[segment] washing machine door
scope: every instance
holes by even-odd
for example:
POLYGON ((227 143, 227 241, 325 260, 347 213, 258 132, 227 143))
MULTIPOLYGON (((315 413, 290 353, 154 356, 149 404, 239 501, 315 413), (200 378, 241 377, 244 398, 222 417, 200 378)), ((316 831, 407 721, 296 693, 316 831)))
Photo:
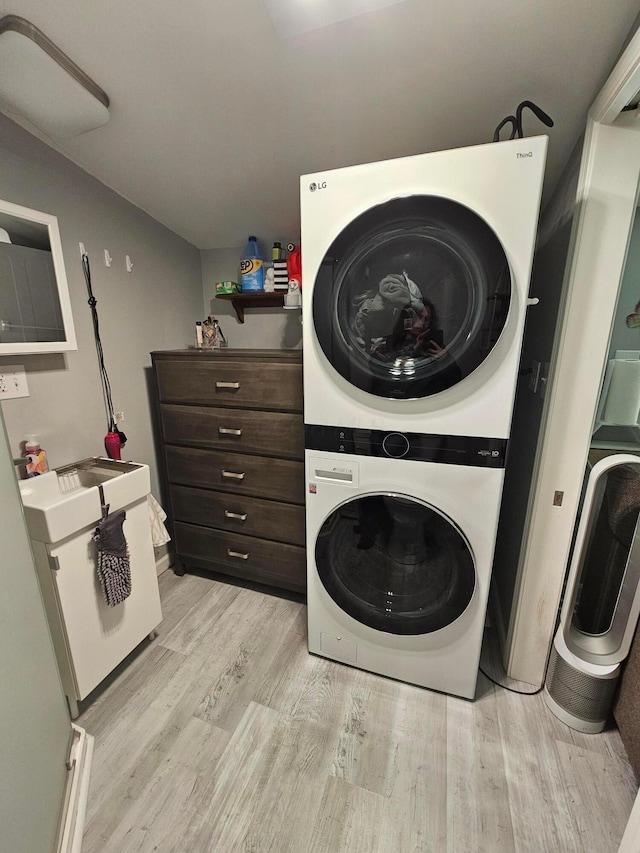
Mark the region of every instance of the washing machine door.
POLYGON ((508 260, 498 237, 480 216, 457 202, 438 197, 421 195, 392 200, 367 210, 348 225, 327 250, 313 286, 313 322, 318 341, 331 366, 352 385, 378 397, 408 399, 428 397, 460 383, 488 357, 505 326, 512 297, 512 284, 508 260))
POLYGON ((476 585, 476 573, 474 559, 468 542, 451 519, 430 505, 409 497, 389 493, 363 496, 350 500, 335 510, 325 521, 316 539, 315 554, 317 572, 328 594, 341 609, 359 622, 372 628, 397 635, 427 634, 444 628, 459 618, 471 603, 476 585))

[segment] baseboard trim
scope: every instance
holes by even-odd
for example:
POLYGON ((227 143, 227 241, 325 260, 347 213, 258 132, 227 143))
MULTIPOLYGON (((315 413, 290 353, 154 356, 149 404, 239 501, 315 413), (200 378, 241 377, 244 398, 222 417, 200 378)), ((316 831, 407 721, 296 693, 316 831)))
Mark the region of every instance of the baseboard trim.
POLYGON ((90 777, 95 742, 93 736, 89 735, 85 730, 72 723, 73 737, 69 761, 70 770, 69 789, 69 794, 66 800, 66 809, 62 819, 62 835, 58 849, 59 853, 81 853, 82 841, 86 816, 90 777))
POLYGON ((174 561, 174 556, 173 552, 167 552, 156 558, 156 571, 157 575, 159 575, 172 566, 174 561))

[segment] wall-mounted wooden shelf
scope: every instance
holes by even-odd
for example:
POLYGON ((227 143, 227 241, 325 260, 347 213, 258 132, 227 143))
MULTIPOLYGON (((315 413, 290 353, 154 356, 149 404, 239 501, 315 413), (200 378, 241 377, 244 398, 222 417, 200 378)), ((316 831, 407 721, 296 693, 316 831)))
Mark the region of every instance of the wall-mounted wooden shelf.
POLYGON ((258 292, 254 293, 216 294, 215 298, 230 301, 236 313, 239 323, 244 323, 244 314, 245 308, 270 307, 282 307, 284 304, 284 293, 264 292, 258 292))

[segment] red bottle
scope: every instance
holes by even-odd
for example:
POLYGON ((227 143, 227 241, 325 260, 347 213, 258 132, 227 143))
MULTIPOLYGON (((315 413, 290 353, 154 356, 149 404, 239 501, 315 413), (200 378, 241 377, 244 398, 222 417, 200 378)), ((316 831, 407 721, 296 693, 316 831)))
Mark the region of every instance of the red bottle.
POLYGON ((115 460, 121 460, 121 442, 119 434, 117 432, 109 431, 105 438, 105 447, 108 457, 115 460))
POLYGON ((287 270, 289 282, 293 280, 296 281, 300 290, 302 286, 302 272, 301 251, 301 247, 289 244, 288 249, 289 249, 287 257, 287 270))

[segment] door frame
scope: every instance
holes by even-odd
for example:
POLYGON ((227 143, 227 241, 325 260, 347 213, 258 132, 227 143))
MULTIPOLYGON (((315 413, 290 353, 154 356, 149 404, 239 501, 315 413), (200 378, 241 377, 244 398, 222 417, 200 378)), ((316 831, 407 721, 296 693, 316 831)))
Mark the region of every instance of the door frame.
POLYGON ((617 853, 640 853, 640 791, 637 796, 617 853))
POLYGON ((543 683, 571 548, 596 409, 604 371, 604 364, 634 216, 640 172, 640 111, 621 114, 622 110, 640 90, 640 29, 634 35, 589 111, 577 188, 576 207, 565 274, 559 326, 556 335, 524 531, 520 549, 513 606, 505 643, 505 666, 509 676, 539 686, 543 683))

